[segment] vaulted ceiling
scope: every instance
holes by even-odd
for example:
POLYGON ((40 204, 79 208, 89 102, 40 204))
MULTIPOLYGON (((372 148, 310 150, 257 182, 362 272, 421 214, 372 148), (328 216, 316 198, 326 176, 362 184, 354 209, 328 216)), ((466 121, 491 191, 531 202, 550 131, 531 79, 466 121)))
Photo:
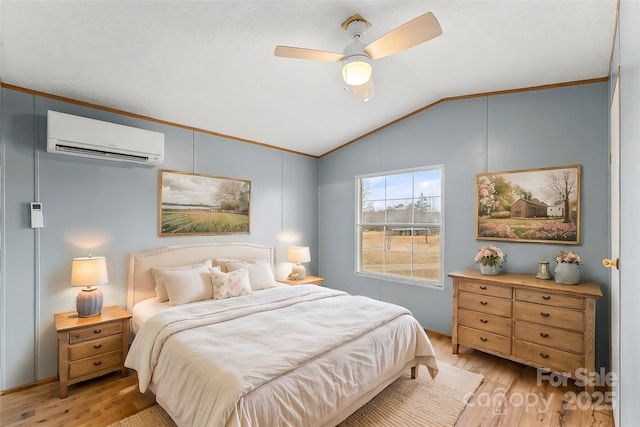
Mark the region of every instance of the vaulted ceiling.
POLYGON ((0 77, 3 83, 119 110, 318 157, 354 139, 443 98, 608 77, 615 28, 616 0, 471 1, 388 1, 17 1, 1 0, 0 77), (373 24, 362 38, 365 45, 426 11, 435 14, 444 34, 430 41, 372 62, 376 96, 366 103, 357 102, 344 87, 339 63, 274 57, 275 45, 288 45, 340 53, 351 40, 340 24, 357 12, 373 24))

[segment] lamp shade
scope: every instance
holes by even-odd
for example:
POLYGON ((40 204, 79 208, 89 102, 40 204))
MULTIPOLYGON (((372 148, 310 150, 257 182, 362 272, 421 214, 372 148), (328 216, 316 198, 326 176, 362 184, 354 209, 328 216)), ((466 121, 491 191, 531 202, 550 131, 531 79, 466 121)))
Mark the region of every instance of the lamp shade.
POLYGON ((309 247, 301 246, 290 246, 288 249, 288 261, 297 263, 308 262, 311 260, 309 247))
POLYGON ((71 284, 74 286, 88 286, 104 284, 108 282, 108 275, 106 261, 105 257, 90 257, 81 257, 73 259, 71 273, 71 284))
POLYGON ((354 86, 365 84, 370 79, 372 72, 372 68, 367 57, 363 55, 355 55, 344 59, 343 64, 342 73, 345 83, 354 86))

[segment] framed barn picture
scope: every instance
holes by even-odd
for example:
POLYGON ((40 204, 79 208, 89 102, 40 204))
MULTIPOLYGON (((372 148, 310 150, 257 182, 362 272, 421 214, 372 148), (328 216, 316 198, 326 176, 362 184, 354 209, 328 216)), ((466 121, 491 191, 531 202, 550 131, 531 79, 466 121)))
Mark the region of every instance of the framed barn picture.
POLYGON ((525 170, 477 174, 476 181, 476 239, 481 240, 573 244, 580 244, 580 165, 525 170))
POLYGON ((225 234, 250 233, 250 201, 251 181, 166 170, 160 170, 159 175, 159 199, 158 220, 160 236, 225 234))

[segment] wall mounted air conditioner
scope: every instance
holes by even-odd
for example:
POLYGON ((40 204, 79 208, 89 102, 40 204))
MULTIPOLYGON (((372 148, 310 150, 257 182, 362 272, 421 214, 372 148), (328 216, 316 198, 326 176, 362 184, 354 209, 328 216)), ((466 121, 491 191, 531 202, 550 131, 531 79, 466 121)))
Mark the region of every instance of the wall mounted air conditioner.
POLYGON ((161 164, 164 156, 164 134, 156 132, 48 110, 47 115, 47 152, 108 160, 130 162, 152 166, 161 164))

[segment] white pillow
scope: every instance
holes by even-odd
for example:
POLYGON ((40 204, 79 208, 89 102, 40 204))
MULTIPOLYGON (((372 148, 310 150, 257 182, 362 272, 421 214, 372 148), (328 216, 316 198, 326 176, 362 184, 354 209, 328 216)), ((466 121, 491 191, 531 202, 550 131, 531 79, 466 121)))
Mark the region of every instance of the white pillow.
POLYGON ((226 268, 226 263, 231 262, 237 262, 241 261, 237 259, 223 258, 217 258, 212 260, 213 267, 214 266, 216 266, 220 267, 221 271, 226 273, 227 272, 228 272, 226 268))
POLYGON ((222 299, 251 294, 251 288, 249 280, 249 274, 247 269, 240 269, 226 273, 217 271, 212 268, 210 271, 210 280, 213 287, 213 299, 222 299))
POLYGON ((164 282, 169 299, 169 305, 175 306, 197 301, 213 298, 213 290, 210 278, 210 267, 202 266, 195 269, 166 271, 163 277, 164 282))
POLYGON ((169 300, 169 296, 168 296, 164 282, 163 274, 168 271, 185 270, 189 270, 198 268, 204 266, 208 268, 212 266, 212 260, 207 260, 201 263, 177 266, 172 267, 152 268, 151 271, 155 286, 155 291, 158 302, 164 302, 169 300))
POLYGON ((271 288, 276 286, 274 277, 267 258, 260 258, 262 259, 242 260, 236 260, 226 263, 226 270, 229 272, 237 270, 241 268, 245 268, 248 270, 251 289, 254 291, 271 288))

